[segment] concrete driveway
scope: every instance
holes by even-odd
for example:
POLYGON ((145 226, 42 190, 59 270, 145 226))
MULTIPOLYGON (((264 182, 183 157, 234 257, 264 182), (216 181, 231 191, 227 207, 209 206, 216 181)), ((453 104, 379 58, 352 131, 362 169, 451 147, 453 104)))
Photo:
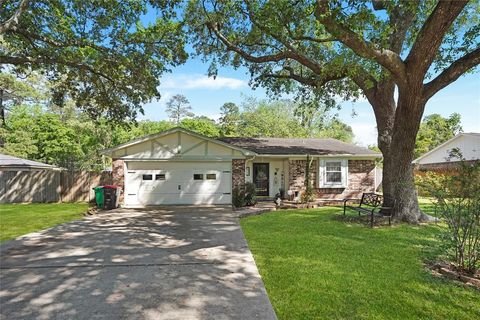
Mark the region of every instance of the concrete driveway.
POLYGON ((272 319, 276 318, 255 264, 236 217, 228 207, 165 207, 148 209, 120 209, 63 225, 1 245, 0 310, 0 319, 272 319))

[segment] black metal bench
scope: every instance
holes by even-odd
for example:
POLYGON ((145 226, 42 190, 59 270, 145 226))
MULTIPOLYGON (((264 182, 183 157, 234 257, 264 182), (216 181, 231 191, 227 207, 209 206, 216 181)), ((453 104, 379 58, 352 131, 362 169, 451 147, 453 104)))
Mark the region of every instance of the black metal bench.
POLYGON ((387 199, 391 206, 382 206, 386 197, 382 195, 377 194, 373 193, 363 193, 362 197, 358 206, 353 204, 349 205, 347 203, 354 200, 357 201, 360 199, 344 199, 344 216, 346 213, 346 209, 350 209, 358 212, 359 216, 362 214, 370 215, 370 224, 372 228, 374 224, 374 216, 388 217, 389 226, 391 224, 391 220, 394 203, 394 200, 390 198, 387 199))

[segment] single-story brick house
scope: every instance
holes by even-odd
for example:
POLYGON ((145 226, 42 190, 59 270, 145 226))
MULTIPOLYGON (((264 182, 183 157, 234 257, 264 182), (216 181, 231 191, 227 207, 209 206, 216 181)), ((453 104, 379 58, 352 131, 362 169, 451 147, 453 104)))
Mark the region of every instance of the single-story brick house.
POLYGON ((174 128, 160 133, 146 136, 103 151, 104 155, 111 157, 114 184, 120 185, 124 191, 124 205, 129 206, 161 205, 166 204, 230 204, 232 200, 232 188, 244 186, 245 182, 254 182, 257 189, 257 195, 272 198, 280 189, 291 190, 298 198, 304 189, 305 171, 308 154, 311 160, 311 179, 318 198, 327 200, 359 197, 364 192, 373 192, 375 188, 375 159, 382 155, 368 149, 333 139, 247 138, 223 138, 213 139, 182 128, 174 128))

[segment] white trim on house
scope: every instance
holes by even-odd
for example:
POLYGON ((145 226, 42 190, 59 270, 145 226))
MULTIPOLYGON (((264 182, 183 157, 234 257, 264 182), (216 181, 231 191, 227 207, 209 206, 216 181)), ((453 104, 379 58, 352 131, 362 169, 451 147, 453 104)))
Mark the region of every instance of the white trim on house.
POLYGON ((318 164, 319 168, 318 169, 318 180, 319 188, 346 188, 348 185, 348 159, 340 158, 333 158, 321 159, 320 157, 318 164), (341 166, 340 172, 341 174, 341 182, 336 183, 327 181, 327 162, 340 162, 341 166))

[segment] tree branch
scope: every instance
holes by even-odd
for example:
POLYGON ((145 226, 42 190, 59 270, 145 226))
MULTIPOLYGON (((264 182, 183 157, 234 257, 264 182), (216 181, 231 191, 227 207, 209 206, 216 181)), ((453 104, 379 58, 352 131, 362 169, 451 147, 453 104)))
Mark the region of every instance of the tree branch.
POLYGON ((78 63, 71 61, 67 61, 60 59, 55 58, 39 57, 34 58, 9 56, 0 55, 0 65, 5 64, 17 65, 32 64, 55 64, 68 66, 80 70, 84 70, 96 75, 109 81, 113 84, 115 84, 115 82, 112 78, 105 74, 87 65, 82 63, 78 63))
POLYGON ((451 64, 450 66, 443 71, 434 79, 428 83, 424 85, 423 96, 426 101, 439 91, 450 84, 458 79, 462 75, 469 70, 479 65, 480 63, 480 47, 475 50, 467 54, 451 64))
POLYGON ((331 16, 327 1, 321 0, 317 0, 315 15, 318 21, 324 25, 327 31, 352 50, 359 56, 376 61, 390 72, 396 79, 399 85, 406 83, 406 79, 405 65, 398 54, 388 49, 376 49, 371 44, 366 42, 363 38, 336 20, 331 16))
MULTIPOLYGON (((389 17, 389 21, 391 28, 392 26, 393 31, 389 37, 389 49, 393 51, 400 55, 406 38, 407 31, 411 26, 414 20, 415 16, 415 9, 408 10, 400 5, 397 5, 392 11, 389 17)), ((415 8, 417 8, 419 4, 417 0, 415 0, 415 8)), ((382 5, 385 5, 382 0, 382 5)))
POLYGON ((256 63, 277 62, 289 58, 289 54, 285 51, 274 54, 261 56, 254 56, 246 52, 228 40, 218 29, 217 25, 208 21, 206 24, 207 26, 227 48, 229 50, 233 51, 237 53, 241 56, 248 61, 256 63))
POLYGON ((287 71, 289 74, 276 73, 268 74, 264 74, 259 77, 264 77, 282 79, 291 79, 296 81, 302 84, 318 88, 322 86, 331 81, 343 79, 349 75, 345 72, 340 72, 334 75, 333 74, 325 76, 306 77, 295 73, 294 69, 285 65, 281 71, 287 71))
POLYGON ((15 29, 19 21, 20 16, 26 11, 29 3, 29 0, 22 0, 18 8, 15 12, 9 19, 4 22, 0 24, 0 34, 2 34, 11 29, 15 29))
POLYGON ((446 34, 455 20, 467 4, 469 0, 445 0, 443 1, 439 1, 419 32, 413 45, 405 61, 406 67, 411 70, 416 74, 419 75, 418 80, 422 81, 424 76, 430 67, 446 34))
POLYGON ((286 39, 281 34, 277 34, 265 28, 263 22, 258 22, 248 1, 247 0, 246 4, 248 12, 247 13, 252 24, 258 28, 264 33, 269 35, 288 49, 290 53, 290 57, 288 57, 297 61, 317 74, 321 73, 322 67, 321 65, 314 61, 304 54, 300 52, 286 39))

